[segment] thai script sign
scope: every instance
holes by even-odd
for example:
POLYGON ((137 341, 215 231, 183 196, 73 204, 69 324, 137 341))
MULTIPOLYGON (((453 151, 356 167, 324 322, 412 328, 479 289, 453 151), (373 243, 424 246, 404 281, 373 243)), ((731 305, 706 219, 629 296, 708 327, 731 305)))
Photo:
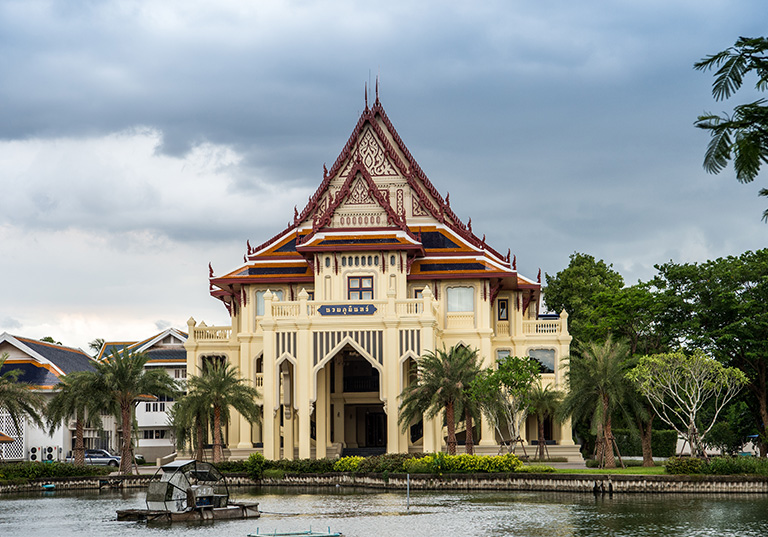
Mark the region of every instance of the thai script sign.
POLYGON ((378 309, 372 304, 355 304, 353 305, 322 305, 317 310, 320 315, 373 315, 378 309))

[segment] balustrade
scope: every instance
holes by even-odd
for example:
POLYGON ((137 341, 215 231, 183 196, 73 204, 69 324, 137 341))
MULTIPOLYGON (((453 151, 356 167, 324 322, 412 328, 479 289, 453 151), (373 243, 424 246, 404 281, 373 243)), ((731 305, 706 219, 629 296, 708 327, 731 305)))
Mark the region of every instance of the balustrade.
POLYGON ((225 341, 229 340, 232 332, 231 327, 204 326, 194 328, 194 338, 199 341, 225 341))
POLYGON ((554 335, 562 333, 562 324, 560 320, 535 320, 533 321, 523 321, 523 334, 528 335, 554 335))

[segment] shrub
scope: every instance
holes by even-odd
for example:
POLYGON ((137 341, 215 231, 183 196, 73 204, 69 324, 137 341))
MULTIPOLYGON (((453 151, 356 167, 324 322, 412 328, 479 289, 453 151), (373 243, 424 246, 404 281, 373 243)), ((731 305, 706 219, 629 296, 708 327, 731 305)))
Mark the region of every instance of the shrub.
POLYGON ((265 470, 267 466, 267 461, 261 453, 253 453, 243 462, 247 473, 251 479, 257 480, 261 479, 264 475, 265 470))
POLYGON ((667 474, 697 474, 701 473, 704 466, 704 461, 701 459, 693 457, 672 457, 667 460, 665 467, 667 474))
POLYGON ((310 473, 328 473, 333 471, 334 459, 323 458, 325 459, 300 459, 290 460, 282 459, 278 461, 272 461, 269 465, 270 468, 274 468, 282 470, 286 473, 297 473, 301 474, 310 473))
POLYGON ((339 472, 353 472, 357 471, 360 464, 366 458, 359 456, 349 456, 347 457, 343 457, 335 461, 333 465, 333 470, 339 472))
POLYGON ((410 473, 433 473, 437 474, 450 473, 509 473, 518 471, 523 466, 521 461, 513 454, 509 454, 498 456, 466 455, 446 455, 442 453, 407 460, 404 464, 404 471, 410 473))
POLYGON ((554 467, 543 465, 525 465, 516 470, 516 472, 521 473, 552 473, 556 471, 554 467))
POLYGON ((282 479, 285 477, 285 473, 282 469, 270 468, 263 471, 263 478, 272 479, 282 479))
POLYGON ((50 463, 36 462, 21 462, 17 463, 4 463, 0 464, 0 480, 4 483, 23 483, 34 479, 38 479, 68 477, 83 477, 107 475, 113 471, 112 467, 98 466, 76 466, 70 463, 66 463, 54 462, 50 463))
POLYGON ((394 453, 396 454, 387 454, 369 457, 364 459, 359 466, 358 471, 365 473, 403 473, 406 471, 404 466, 405 462, 413 458, 415 455, 394 453))
POLYGON ((404 462, 404 472, 407 473, 419 474, 424 473, 431 473, 433 468, 434 456, 428 455, 423 457, 410 459, 404 462))
POLYGON ((705 463, 702 469, 702 473, 720 475, 748 474, 759 475, 768 475, 768 459, 749 457, 739 457, 741 456, 731 457, 726 456, 722 457, 716 457, 705 463))
POLYGON ((248 471, 246 463, 246 460, 233 460, 231 461, 223 461, 214 465, 222 474, 241 473, 247 473, 248 471))

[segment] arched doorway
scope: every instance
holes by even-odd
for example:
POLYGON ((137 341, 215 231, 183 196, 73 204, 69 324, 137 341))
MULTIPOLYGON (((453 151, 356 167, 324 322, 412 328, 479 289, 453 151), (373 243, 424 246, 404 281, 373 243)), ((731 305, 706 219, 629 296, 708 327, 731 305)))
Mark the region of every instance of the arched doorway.
POLYGON ((328 435, 330 444, 337 446, 343 455, 369 455, 385 453, 387 444, 387 422, 383 403, 380 397, 380 375, 377 369, 356 349, 348 343, 339 350, 332 360, 327 363, 323 369, 328 380, 327 386, 330 421, 328 435))

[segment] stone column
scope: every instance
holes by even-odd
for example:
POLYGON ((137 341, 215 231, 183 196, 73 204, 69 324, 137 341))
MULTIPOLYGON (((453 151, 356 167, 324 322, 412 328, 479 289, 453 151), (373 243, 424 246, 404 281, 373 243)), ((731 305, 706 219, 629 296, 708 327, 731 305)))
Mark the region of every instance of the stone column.
POLYGON ((264 457, 270 460, 278 460, 280 456, 280 418, 277 412, 279 408, 279 374, 275 366, 275 322, 272 316, 272 293, 268 291, 264 294, 265 310, 261 324, 263 331, 263 402, 264 406, 263 419, 263 431, 264 457))

